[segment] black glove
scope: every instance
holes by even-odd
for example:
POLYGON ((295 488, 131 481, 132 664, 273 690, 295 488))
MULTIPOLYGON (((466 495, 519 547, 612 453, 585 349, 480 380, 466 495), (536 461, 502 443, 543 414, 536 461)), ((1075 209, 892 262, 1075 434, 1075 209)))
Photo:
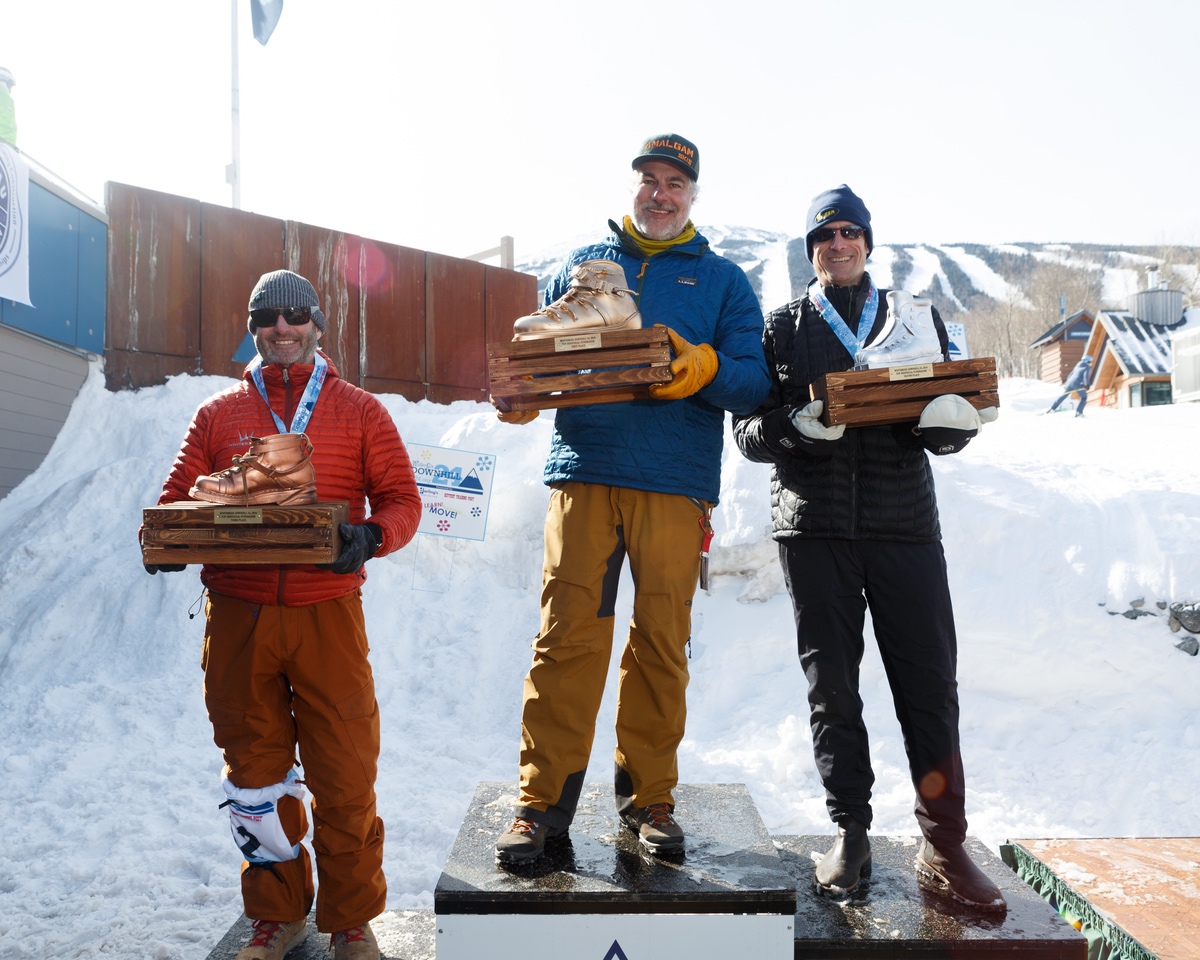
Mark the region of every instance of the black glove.
POLYGON ((372 557, 382 544, 382 529, 375 523, 354 524, 343 523, 338 525, 343 547, 336 560, 331 564, 321 566, 338 574, 347 574, 356 572, 372 557))
POLYGON ((186 564, 147 564, 143 563, 144 568, 148 574, 153 575, 159 572, 180 572, 186 569, 186 564))

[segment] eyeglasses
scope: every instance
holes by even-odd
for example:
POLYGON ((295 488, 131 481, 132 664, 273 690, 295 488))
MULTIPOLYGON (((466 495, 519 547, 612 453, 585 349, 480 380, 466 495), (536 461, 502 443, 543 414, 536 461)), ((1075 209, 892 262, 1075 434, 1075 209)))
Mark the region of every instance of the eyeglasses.
POLYGON ((275 326, 278 317, 282 316, 287 324, 291 326, 300 326, 309 322, 312 318, 311 309, 307 307, 294 308, 288 307, 284 308, 261 308, 250 311, 250 318, 253 325, 260 328, 271 327, 275 326))
POLYGON ((828 228, 820 228, 813 231, 809 236, 812 243, 821 243, 831 241, 837 233, 841 234, 842 238, 848 241, 853 241, 861 239, 865 232, 864 228, 851 226, 852 227, 828 228))

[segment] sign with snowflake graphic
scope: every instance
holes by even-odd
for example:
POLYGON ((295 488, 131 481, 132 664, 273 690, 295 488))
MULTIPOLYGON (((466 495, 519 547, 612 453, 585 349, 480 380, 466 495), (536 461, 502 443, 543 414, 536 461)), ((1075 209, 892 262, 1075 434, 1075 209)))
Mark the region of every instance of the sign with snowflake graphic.
POLYGON ((418 444, 407 444, 422 502, 422 515, 417 533, 484 541, 495 464, 494 455, 418 444))

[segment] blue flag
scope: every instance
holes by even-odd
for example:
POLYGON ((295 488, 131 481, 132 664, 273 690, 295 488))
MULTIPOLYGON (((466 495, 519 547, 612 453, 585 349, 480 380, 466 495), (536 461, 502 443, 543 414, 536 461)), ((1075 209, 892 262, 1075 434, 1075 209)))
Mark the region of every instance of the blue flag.
POLYGON ((283 0, 250 0, 251 8, 252 27, 255 38, 262 45, 266 45, 278 22, 282 12, 283 0))

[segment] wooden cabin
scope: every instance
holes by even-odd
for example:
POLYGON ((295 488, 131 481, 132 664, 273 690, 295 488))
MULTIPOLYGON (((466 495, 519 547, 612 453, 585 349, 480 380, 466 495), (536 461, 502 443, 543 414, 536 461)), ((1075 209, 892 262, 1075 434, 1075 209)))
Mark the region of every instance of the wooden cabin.
POLYGON ((1173 331, 1180 331, 1189 325, 1184 313, 1182 292, 1160 288, 1139 292, 1129 299, 1130 310, 1100 311, 1083 351, 1094 358, 1089 400, 1105 407, 1121 408, 1172 403, 1172 362, 1171 339, 1173 331))
POLYGON ((1048 330, 1029 346, 1040 351, 1040 380, 1058 386, 1062 385, 1069 374, 1085 353, 1085 346, 1090 336, 1094 323, 1094 318, 1088 311, 1079 311, 1048 330))

